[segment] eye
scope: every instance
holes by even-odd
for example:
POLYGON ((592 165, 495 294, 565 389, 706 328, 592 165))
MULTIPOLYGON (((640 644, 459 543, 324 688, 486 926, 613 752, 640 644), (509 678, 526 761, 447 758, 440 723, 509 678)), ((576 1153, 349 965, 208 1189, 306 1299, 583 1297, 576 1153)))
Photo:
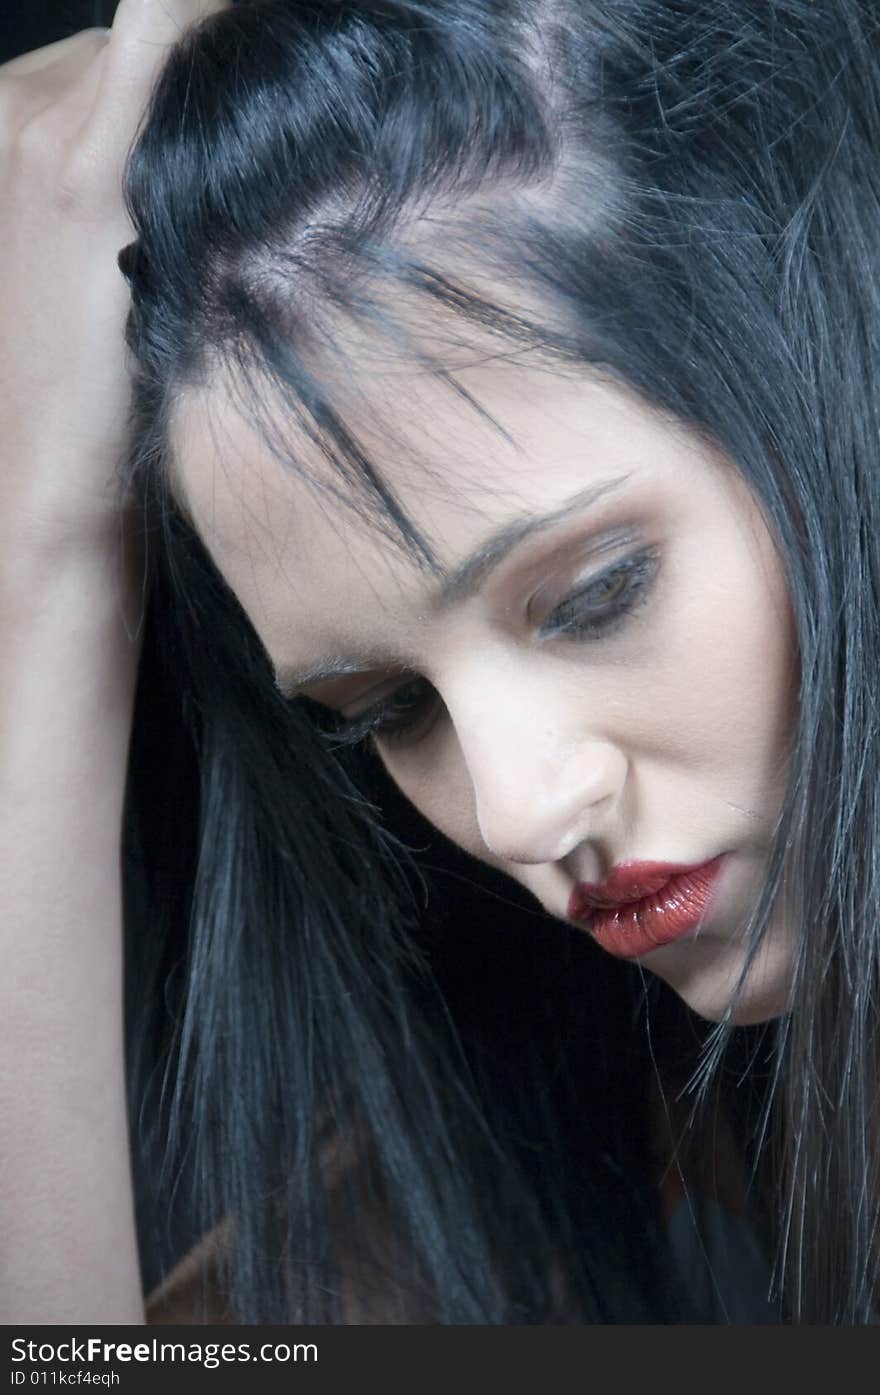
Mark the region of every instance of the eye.
MULTIPOLYGON (((578 586, 557 605, 540 626, 539 638, 586 640, 603 638, 614 632, 648 599, 659 568, 659 555, 657 549, 649 549, 623 559, 585 584, 578 586)), ((443 709, 443 702, 436 690, 425 678, 414 675, 356 717, 346 718, 315 706, 321 738, 333 747, 352 747, 374 738, 386 744, 420 741, 430 732, 443 709)))
POLYGON ((626 619, 648 600, 659 566, 659 555, 655 548, 626 557, 584 585, 579 586, 561 601, 543 622, 539 631, 539 638, 596 639, 606 637, 620 628, 626 619))
POLYGON ((405 739, 414 740, 423 738, 432 727, 442 707, 442 701, 433 686, 423 678, 414 676, 358 716, 350 718, 339 716, 331 718, 330 724, 324 723, 323 737, 331 746, 350 746, 359 744, 370 738, 378 738, 387 743, 405 739))

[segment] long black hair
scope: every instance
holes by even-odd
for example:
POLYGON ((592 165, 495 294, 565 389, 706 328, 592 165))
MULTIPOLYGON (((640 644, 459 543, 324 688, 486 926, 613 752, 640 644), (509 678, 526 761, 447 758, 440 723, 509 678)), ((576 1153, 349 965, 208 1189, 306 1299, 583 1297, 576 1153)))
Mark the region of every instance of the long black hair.
MULTIPOLYGON (((399 307, 419 300, 453 332, 491 337, 498 352, 537 352, 560 372, 590 364, 721 449, 746 480, 778 544, 796 621, 801 679, 788 787, 748 944, 754 955, 780 898, 799 941, 790 1012, 749 1044, 755 1074, 769 1083, 751 1142, 773 1165, 777 1285, 790 1321, 867 1322, 876 1286, 876 1186, 869 1140, 876 1084, 880 609, 880 486, 875 456, 880 400, 874 370, 880 339, 880 126, 874 6, 854 0, 264 0, 205 19, 178 44, 162 74, 125 175, 136 239, 120 260, 133 292, 127 337, 135 360, 132 449, 121 484, 141 502, 149 542, 150 590, 128 794, 126 844, 131 1108, 143 1230, 169 1244, 231 1218, 227 1297, 240 1321, 343 1321, 379 1293, 383 1320, 456 1322, 675 1321, 690 1311, 675 1282, 653 1193, 647 1102, 657 1047, 649 1010, 657 989, 491 882, 478 928, 441 915, 460 865, 433 878, 380 811, 390 798, 369 758, 328 750, 307 708, 279 698, 264 649, 196 534, 175 490, 170 431, 181 395, 221 383, 287 468, 305 472, 289 441, 293 424, 334 467, 333 507, 356 509, 429 568, 434 558, 348 422, 339 388, 347 331, 413 355, 456 391, 454 375, 410 335, 399 307), (476 285, 482 268, 516 291, 503 306, 476 285)), ((694 1040, 692 1088, 704 1096, 738 1037, 729 1020, 694 1040)))

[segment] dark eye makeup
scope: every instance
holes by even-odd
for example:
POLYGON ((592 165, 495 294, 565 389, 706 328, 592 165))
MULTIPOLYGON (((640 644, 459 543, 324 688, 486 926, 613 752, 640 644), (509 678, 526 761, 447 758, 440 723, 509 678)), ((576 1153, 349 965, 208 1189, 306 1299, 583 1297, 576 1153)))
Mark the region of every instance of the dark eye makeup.
MULTIPOLYGON (((659 549, 649 548, 627 556, 588 581, 577 585, 553 609, 537 628, 537 639, 544 641, 570 641, 593 642, 613 636, 649 598, 659 569, 659 549)), ((406 678, 398 687, 356 717, 348 718, 324 710, 319 727, 322 736, 331 746, 353 746, 370 739, 386 744, 419 740, 426 736, 442 710, 442 700, 433 685, 418 675, 406 678)))

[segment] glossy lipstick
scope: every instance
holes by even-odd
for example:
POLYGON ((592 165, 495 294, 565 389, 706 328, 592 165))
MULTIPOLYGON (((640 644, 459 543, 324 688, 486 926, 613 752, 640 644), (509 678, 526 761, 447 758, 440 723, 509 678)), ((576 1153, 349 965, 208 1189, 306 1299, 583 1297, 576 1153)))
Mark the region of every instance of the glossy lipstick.
POLYGON ((650 862, 635 862, 618 866, 601 884, 577 883, 568 906, 568 918, 584 925, 604 949, 618 957, 636 958, 695 932, 706 916, 724 859, 722 855, 700 866, 650 862))

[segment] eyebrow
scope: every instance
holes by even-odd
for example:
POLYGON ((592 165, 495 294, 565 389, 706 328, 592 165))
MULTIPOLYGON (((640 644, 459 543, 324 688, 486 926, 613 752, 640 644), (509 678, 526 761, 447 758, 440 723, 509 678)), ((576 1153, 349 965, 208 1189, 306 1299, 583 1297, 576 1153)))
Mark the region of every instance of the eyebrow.
MULTIPOLYGON (((549 530, 576 514, 584 512, 610 494, 619 490, 632 476, 630 472, 595 484, 573 495, 558 508, 546 514, 515 520, 498 528, 480 543, 470 555, 444 576, 442 583, 431 604, 433 610, 441 611, 473 595, 485 582, 490 574, 525 539, 549 530)), ((374 666, 362 659, 338 657, 306 668, 280 665, 273 669, 275 686, 285 699, 294 700, 306 688, 344 676, 367 672, 374 666)))

